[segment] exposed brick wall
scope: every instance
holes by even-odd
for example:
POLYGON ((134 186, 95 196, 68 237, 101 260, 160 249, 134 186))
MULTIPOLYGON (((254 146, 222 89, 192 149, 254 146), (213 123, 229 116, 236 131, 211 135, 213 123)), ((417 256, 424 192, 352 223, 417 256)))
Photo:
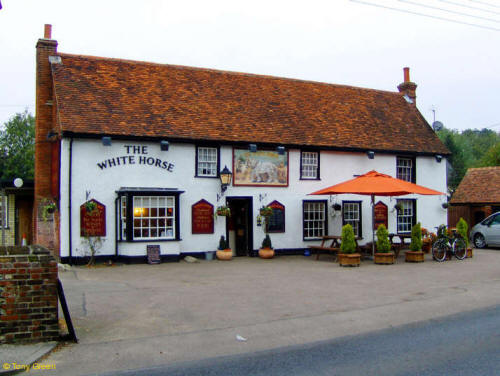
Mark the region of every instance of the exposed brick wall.
MULTIPOLYGON (((47 139, 48 131, 53 131, 57 133, 58 129, 56 119, 56 103, 53 93, 52 67, 48 57, 57 55, 57 41, 51 39, 51 27, 46 24, 44 38, 38 40, 36 47, 36 115, 35 138, 35 188, 33 220, 34 228, 34 243, 47 247, 55 256, 59 256, 59 244, 58 223, 50 226, 45 223, 41 215, 44 199, 49 199, 58 203, 59 195, 58 188, 59 158, 58 152, 53 151, 59 146, 57 138, 47 139)), ((53 220, 58 222, 60 216, 55 212, 53 220)))
POLYGON ((55 340, 59 338, 58 315, 57 280, 58 276, 57 264, 54 258, 47 249, 37 246, 24 247, 18 246, 0 247, 0 343, 23 343, 55 340))

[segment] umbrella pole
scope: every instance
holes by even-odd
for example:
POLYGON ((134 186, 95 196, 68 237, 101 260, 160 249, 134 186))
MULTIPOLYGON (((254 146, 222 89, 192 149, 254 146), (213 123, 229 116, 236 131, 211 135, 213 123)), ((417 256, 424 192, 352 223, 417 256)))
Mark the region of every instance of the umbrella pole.
POLYGON ((372 211, 372 257, 374 257, 375 250, 374 235, 374 207, 375 195, 371 195, 372 211))

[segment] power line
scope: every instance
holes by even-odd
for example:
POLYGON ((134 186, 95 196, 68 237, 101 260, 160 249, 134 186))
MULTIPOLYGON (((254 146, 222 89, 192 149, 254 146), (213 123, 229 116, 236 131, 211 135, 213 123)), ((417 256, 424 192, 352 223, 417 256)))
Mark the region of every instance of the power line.
POLYGON ((472 6, 466 5, 452 1, 446 0, 436 0, 445 3, 447 3, 458 6, 466 8, 494 14, 499 14, 500 16, 500 12, 496 12, 491 10, 485 10, 487 9, 472 6))
POLYGON ((489 6, 491 7, 500 8, 500 6, 485 2, 476 0, 468 0, 471 2, 480 4, 489 6))
POLYGON ((399 0, 397 1, 407 3, 412 5, 426 8, 445 12, 458 15, 484 20, 492 22, 500 23, 500 21, 498 20, 493 19, 485 17, 472 15, 462 12, 447 9, 418 3, 412 1, 406 0, 399 0))
POLYGON ((448 18, 417 12, 406 10, 404 9, 391 7, 379 4, 371 3, 366 1, 356 0, 349 0, 353 2, 380 8, 392 10, 400 12, 429 18, 436 19, 449 22, 465 25, 480 28, 495 31, 500 31, 500 29, 492 27, 471 23, 455 20, 448 18))

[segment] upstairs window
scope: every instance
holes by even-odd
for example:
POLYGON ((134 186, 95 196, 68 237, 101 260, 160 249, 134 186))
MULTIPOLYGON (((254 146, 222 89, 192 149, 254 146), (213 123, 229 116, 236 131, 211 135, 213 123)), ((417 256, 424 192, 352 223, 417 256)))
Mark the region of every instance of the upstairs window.
POLYGON ((196 150, 196 177, 218 177, 219 165, 219 149, 216 147, 210 147, 198 146, 196 150))
POLYGON ((410 157, 396 157, 396 177, 402 180, 414 183, 416 182, 415 165, 415 159, 410 157))
POLYGON ((300 178, 306 180, 310 179, 311 180, 319 180, 319 152, 301 151, 301 167, 300 178))

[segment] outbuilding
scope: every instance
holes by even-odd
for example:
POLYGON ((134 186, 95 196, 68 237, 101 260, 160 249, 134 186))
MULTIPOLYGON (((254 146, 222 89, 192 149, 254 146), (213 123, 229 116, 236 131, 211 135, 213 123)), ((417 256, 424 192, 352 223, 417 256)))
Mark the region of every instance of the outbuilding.
MULTIPOLYGON (((267 229, 278 253, 301 253, 312 242, 327 234, 340 234, 342 224, 351 223, 362 243, 371 240, 371 206, 369 198, 353 195, 322 197, 307 194, 374 169, 442 192, 446 190, 446 163, 442 161, 449 153, 416 107, 415 83, 411 82, 408 67, 404 71, 404 82, 393 92, 284 78, 163 64, 61 53, 57 51, 57 41, 51 39, 50 25, 46 25, 45 36, 37 43, 37 86, 35 200, 40 212, 53 202, 57 207, 49 221, 36 217, 36 241, 50 247, 65 261, 76 262, 89 253, 85 237, 98 236, 103 240, 98 256, 132 260, 145 260, 148 247, 158 247, 162 259, 176 260, 187 254, 199 255, 216 249, 221 235, 226 236, 235 255, 253 255, 264 239, 264 227, 259 214, 260 207, 271 207, 273 212, 267 229), (229 208, 231 216, 213 215, 225 208, 229 208), (94 219, 87 218, 87 206, 92 208, 94 219), (222 181, 228 171, 229 182, 222 181)), ((408 233, 418 220, 425 227, 435 227, 447 220, 440 197, 405 196, 397 198, 381 198, 378 204, 379 213, 392 233, 408 233)))

